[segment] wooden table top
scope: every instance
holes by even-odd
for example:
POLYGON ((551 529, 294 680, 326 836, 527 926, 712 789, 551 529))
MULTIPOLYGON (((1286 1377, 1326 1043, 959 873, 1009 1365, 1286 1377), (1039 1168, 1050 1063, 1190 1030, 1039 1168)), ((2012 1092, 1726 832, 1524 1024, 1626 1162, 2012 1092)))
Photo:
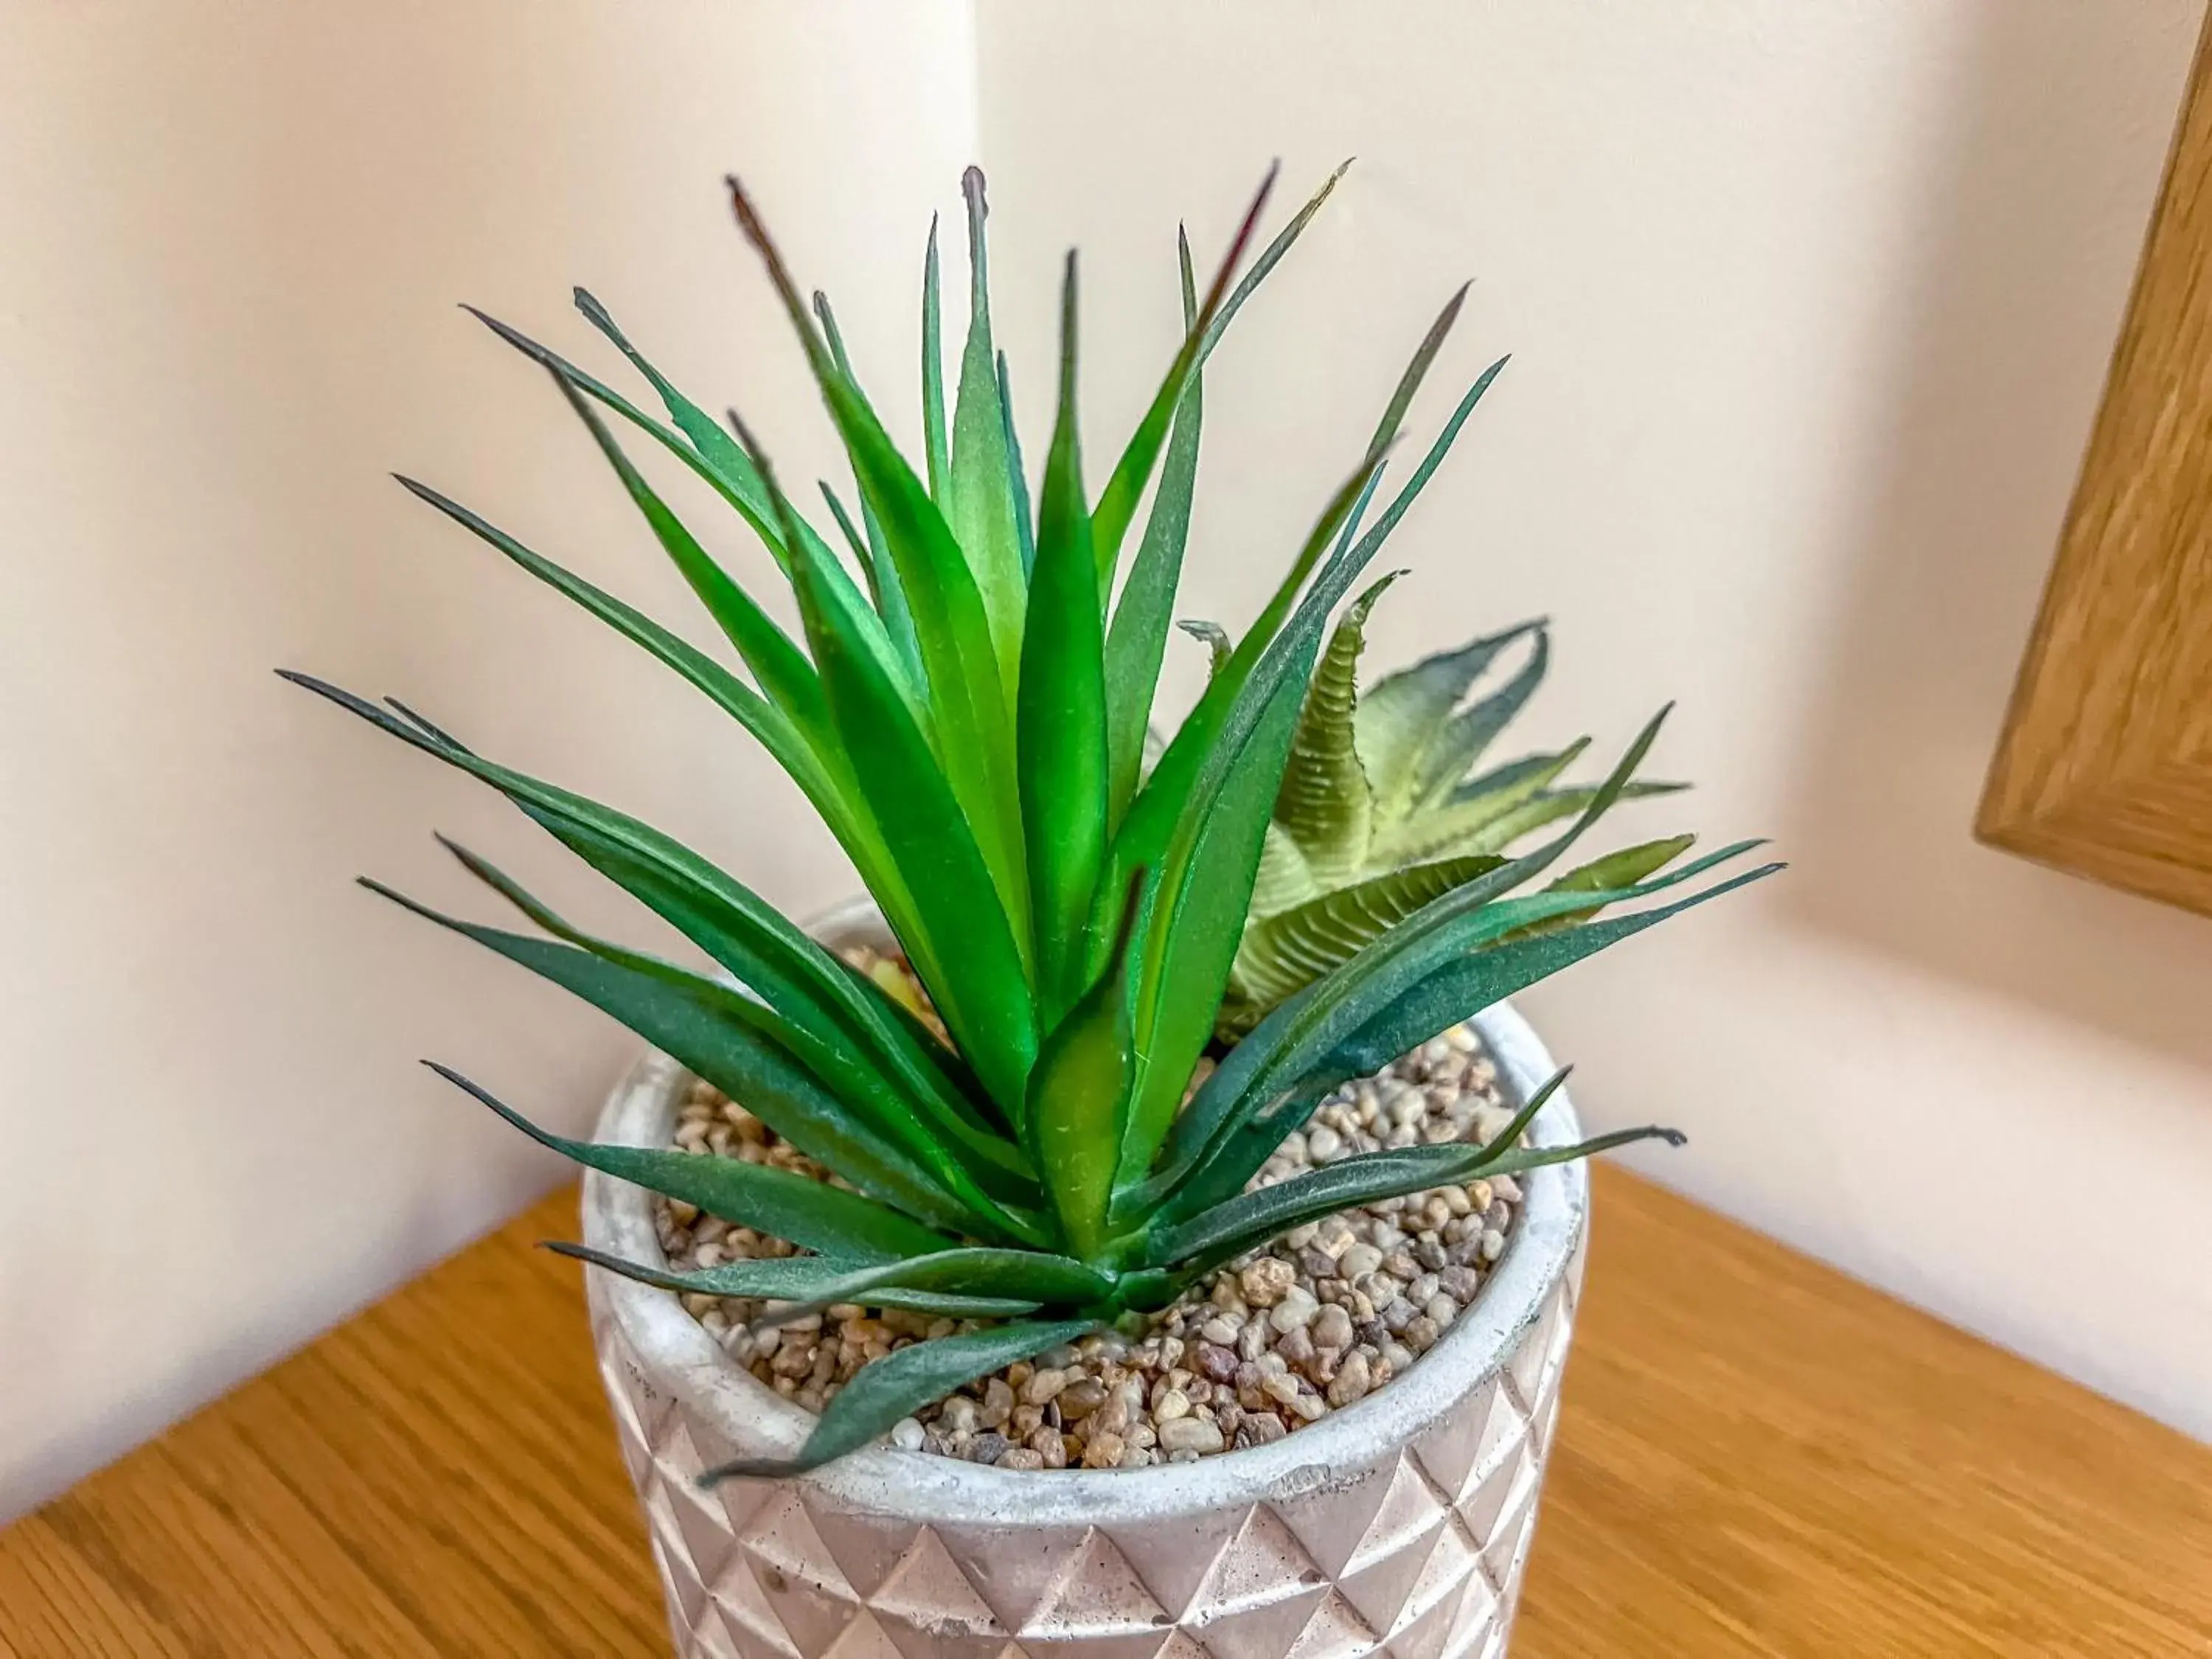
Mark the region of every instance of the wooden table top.
MULTIPOLYGON (((1730 1659, 1734 1656, 2212 1656, 2212 1452, 1614 1170, 1600 1170, 1590 1275, 1515 1659, 1730 1659)), ((383 1659, 385 1656, 651 1656, 669 1651, 659 1596, 593 1370, 577 1269, 530 1244, 574 1231, 574 1191, 555 1197, 0 1535, 0 1653, 11 1658, 383 1659)))

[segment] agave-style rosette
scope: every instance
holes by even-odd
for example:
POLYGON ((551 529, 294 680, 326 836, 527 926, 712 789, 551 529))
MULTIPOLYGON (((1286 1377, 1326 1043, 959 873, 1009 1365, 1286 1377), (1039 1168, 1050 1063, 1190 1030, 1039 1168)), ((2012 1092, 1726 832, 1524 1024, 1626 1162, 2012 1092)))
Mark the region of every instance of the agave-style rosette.
POLYGON ((1249 1191, 1254 1174, 1327 1096, 1500 998, 1776 866, 1686 886, 1753 843, 1670 866, 1638 849, 1531 891, 1636 779, 1660 725, 1656 718, 1547 840, 1516 854, 1426 862, 1392 915, 1242 1020, 1233 1048, 1216 1043, 1241 950, 1291 951, 1247 929, 1271 836, 1310 852, 1330 803, 1315 701, 1350 672, 1369 569, 1504 366, 1484 368, 1381 510, 1388 455, 1462 306, 1462 289, 1426 331, 1359 458, 1332 493, 1258 617, 1221 651, 1206 689, 1148 766, 1145 744, 1188 528, 1201 426, 1200 373, 1230 322, 1319 211, 1342 169, 1242 269, 1269 192, 1264 184, 1202 295, 1182 249, 1185 337, 1101 490, 1088 490, 1076 424, 1078 265, 1064 274, 1057 408, 1032 502, 990 324, 981 175, 967 175, 970 317, 949 419, 940 359, 939 267, 933 229, 924 266, 921 461, 902 456, 854 375, 826 301, 805 301, 739 185, 731 198, 785 307, 852 467, 850 498, 823 487, 842 556, 790 499, 741 422, 713 418, 659 373, 588 294, 576 306, 659 400, 659 414, 501 321, 483 320, 550 374, 744 669, 743 674, 422 483, 406 487, 672 668, 744 726, 806 795, 874 896, 951 1041, 712 861, 633 817, 489 760, 402 703, 378 705, 303 675, 287 676, 492 788, 687 938, 714 966, 702 972, 579 931, 474 852, 452 850, 537 930, 495 928, 375 890, 577 994, 733 1098, 836 1182, 735 1159, 581 1142, 550 1133, 454 1071, 435 1069, 526 1133, 578 1163, 788 1242, 804 1253, 681 1273, 589 1255, 599 1265, 675 1291, 771 1299, 799 1310, 849 1302, 986 1322, 872 1362, 830 1401, 798 1466, 839 1456, 963 1383, 1109 1323, 1165 1307, 1202 1275, 1293 1228, 1349 1207, 1558 1161, 1667 1131, 1635 1128, 1560 1150, 1522 1144, 1550 1085, 1492 1141, 1383 1150, 1249 1191), (773 556, 802 620, 793 638, 704 547, 624 451, 617 429, 634 429, 706 483, 773 556), (1122 556, 1148 489, 1151 508, 1133 555, 1122 556))

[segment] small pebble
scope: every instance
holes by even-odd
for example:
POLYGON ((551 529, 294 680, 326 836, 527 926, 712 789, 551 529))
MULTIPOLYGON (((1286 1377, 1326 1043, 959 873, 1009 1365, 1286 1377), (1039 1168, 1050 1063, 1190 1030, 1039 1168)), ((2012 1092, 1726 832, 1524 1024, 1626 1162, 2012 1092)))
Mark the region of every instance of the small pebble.
POLYGON ((1224 1438, 1218 1426, 1210 1419, 1194 1416, 1181 1418, 1159 1425, 1158 1431, 1160 1446, 1171 1452, 1188 1451, 1201 1455, 1223 1450, 1224 1438))

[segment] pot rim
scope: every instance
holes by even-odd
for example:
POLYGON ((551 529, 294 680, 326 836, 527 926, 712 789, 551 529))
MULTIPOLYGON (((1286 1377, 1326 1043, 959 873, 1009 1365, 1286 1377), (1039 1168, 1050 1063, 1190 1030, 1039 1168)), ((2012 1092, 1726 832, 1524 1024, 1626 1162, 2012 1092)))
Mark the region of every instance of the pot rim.
MULTIPOLYGON (((877 1443, 797 1477, 832 1504, 931 1524, 1012 1514, 1036 1526, 1101 1525, 1279 1500, 1361 1474, 1446 1418, 1458 1402, 1500 1372, 1538 1322, 1569 1269, 1588 1222, 1589 1174, 1580 1160, 1519 1176, 1524 1199, 1507 1248, 1478 1297, 1415 1365, 1368 1396, 1268 1444, 1135 1470, 1008 1471, 877 1443)), ((671 1292, 588 1267, 594 1309, 617 1326, 645 1370, 720 1437, 750 1455, 793 1455, 817 1419, 736 1364, 671 1292)), ((666 1055, 647 1049, 610 1095, 594 1136, 606 1144, 666 1146, 689 1073, 666 1055)), ((647 1191, 595 1170, 584 1176, 581 1221, 587 1245, 645 1265, 665 1269, 647 1191)), ((1508 1002, 1472 1017, 1510 1103, 1522 1103, 1556 1068, 1541 1040, 1508 1002)), ((892 942, 874 905, 863 896, 818 916, 807 931, 831 946, 892 942)), ((1565 1088, 1555 1091, 1531 1128, 1538 1146, 1571 1146, 1582 1134, 1565 1088)))

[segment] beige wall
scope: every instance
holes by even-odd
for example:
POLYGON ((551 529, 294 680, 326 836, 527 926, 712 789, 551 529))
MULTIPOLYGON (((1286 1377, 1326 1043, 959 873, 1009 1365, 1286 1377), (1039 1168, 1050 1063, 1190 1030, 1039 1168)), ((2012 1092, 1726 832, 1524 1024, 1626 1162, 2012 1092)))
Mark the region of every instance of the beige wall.
POLYGON ((1686 810, 1710 832, 1771 831, 1798 862, 1787 884, 1581 969, 1536 1000, 1596 1118, 1672 1117, 1697 1135, 1666 1176, 1887 1285, 2202 1432, 2212 1431, 2212 1293, 2197 1267, 2212 1173, 2212 927, 1978 851, 1964 830, 2117 321, 2196 16, 2191 3, 1504 3, 1083 5, 1034 0, 824 4, 115 0, 0 9, 0 1040, 11 1067, 0 1159, 0 1515, 35 1500, 501 1216, 555 1172, 409 1063, 434 1054, 573 1127, 626 1052, 620 1032, 349 887, 362 869, 472 903, 426 836, 434 823, 495 848, 589 920, 627 919, 492 802, 268 678, 280 662, 415 697, 486 746, 665 821, 798 908, 835 896, 845 879, 787 788, 697 700, 386 483, 385 467, 417 471, 629 595, 688 614, 549 387, 450 307, 467 297, 579 346, 565 286, 590 283, 685 378, 756 410, 793 473, 826 455, 793 361, 717 192, 726 167, 754 179, 803 272, 830 280, 873 380, 908 386, 920 234, 978 147, 994 168, 1002 300, 1034 372, 1059 247, 1088 250, 1093 408, 1122 422, 1174 331, 1166 258, 1180 210, 1211 245, 1267 155, 1301 182, 1349 151, 1364 157, 1339 204, 1218 359, 1190 613, 1236 620, 1350 453, 1421 319, 1461 274, 1480 278, 1457 362, 1510 347, 1517 361, 1397 551, 1417 568, 1377 630, 1385 659, 1540 609, 1560 618, 1560 667, 1530 735, 1625 734, 1662 696, 1684 699, 1665 762, 1706 784, 1686 810))
POLYGON ((476 789, 273 679, 280 663, 416 699, 483 745, 667 823, 797 908, 838 897, 847 884, 797 800, 734 727, 586 618, 403 495, 385 469, 416 471, 609 584, 688 622, 679 589, 549 383, 453 307, 468 298, 585 352, 595 338, 568 308, 568 284, 585 281, 702 391, 746 400, 799 472, 821 457, 794 351, 722 203, 721 173, 744 169, 806 271, 836 276, 863 358, 908 376, 923 230, 973 149, 972 50, 964 7, 744 4, 116 1, 0 8, 0 1516, 77 1475, 507 1213, 557 1169, 412 1064, 418 1054, 452 1060, 560 1124, 580 1127, 630 1045, 609 1023, 351 887, 362 870, 455 904, 483 903, 428 837, 440 825, 500 854, 610 926, 634 924, 527 824, 476 789))
MULTIPOLYGON (((2212 925, 1981 849, 1967 830, 2120 317, 2201 11, 2195 3, 1886 0, 1851 4, 1417 0, 1351 9, 1310 3, 982 0, 983 131, 1006 226, 997 270, 1030 281, 1033 338, 1050 261, 1068 241, 1084 246, 1092 337, 1146 342, 1133 361, 1092 349, 1094 408, 1127 421, 1176 322, 1168 276, 1177 212, 1216 248, 1267 155, 1282 153, 1293 193, 1346 154, 1361 157, 1328 216, 1215 359, 1187 611, 1241 621, 1360 441, 1426 317, 1462 276, 1477 279, 1452 355, 1462 377, 1506 349, 1515 360, 1385 562, 1413 565, 1370 628, 1383 662, 1534 613, 1558 618, 1555 680, 1528 719, 1531 740, 1592 732, 1617 747, 1662 700, 1680 698, 1660 761, 1702 787, 1640 822, 1775 836, 1796 867, 1779 880, 1577 969, 1528 1000, 1599 1123, 1672 1120, 1693 1138, 1651 1171, 1858 1274, 2191 1430, 2212 1437, 2212 1285, 2204 1243, 2212 1186, 2212 925)), ((1433 422, 1457 389, 1424 398, 1433 422)))

